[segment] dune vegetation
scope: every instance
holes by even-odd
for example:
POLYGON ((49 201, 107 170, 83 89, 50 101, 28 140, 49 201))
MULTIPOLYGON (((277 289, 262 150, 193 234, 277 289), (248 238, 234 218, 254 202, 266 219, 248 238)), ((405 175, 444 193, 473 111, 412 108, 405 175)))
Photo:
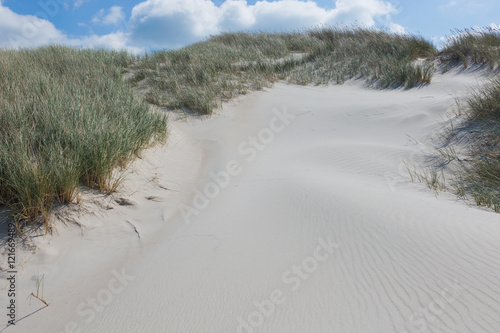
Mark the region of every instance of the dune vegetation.
MULTIPOLYGON (((451 143, 463 148, 466 158, 458 160, 458 173, 454 186, 458 194, 464 198, 471 199, 479 206, 484 206, 500 212, 500 77, 498 73, 491 81, 480 89, 473 90, 463 102, 459 112, 459 125, 448 133, 448 139, 451 143)), ((466 68, 471 65, 482 65, 498 72, 500 64, 500 30, 496 29, 487 28, 461 31, 456 37, 451 38, 448 44, 439 54, 443 62, 458 63, 466 68)))
POLYGON ((239 94, 267 86, 278 80, 284 80, 301 85, 316 84, 342 83, 351 78, 361 78, 366 80, 371 86, 383 88, 401 86, 411 88, 418 84, 431 82, 434 67, 430 59, 435 55, 436 51, 432 44, 421 37, 391 34, 380 31, 361 29, 339 28, 325 28, 295 33, 228 33, 212 37, 206 41, 194 44, 179 50, 155 52, 132 66, 133 76, 131 83, 145 90, 145 97, 148 102, 161 106, 174 109, 186 109, 205 114, 209 114, 224 102, 239 94))
POLYGON ((458 136, 465 132, 468 161, 462 162, 456 186, 462 196, 472 198, 477 205, 494 209, 496 212, 500 212, 500 77, 497 77, 483 89, 473 92, 466 102, 465 112, 463 116, 464 120, 456 131, 458 136))
POLYGON ((95 187, 104 192, 111 192, 118 186, 112 172, 118 166, 125 166, 137 152, 151 143, 163 140, 166 136, 166 115, 150 111, 148 104, 136 95, 131 87, 121 79, 124 68, 134 60, 124 52, 82 50, 59 46, 49 46, 34 50, 0 51, 0 202, 10 210, 19 230, 25 222, 42 221, 48 224, 51 209, 56 203, 64 204, 77 200, 79 186, 95 187))
POLYGON ((493 70, 499 65, 500 53, 500 31, 496 28, 487 27, 487 28, 456 30, 453 36, 449 38, 443 50, 439 52, 440 61, 450 66, 462 65, 466 69, 472 64, 488 65, 493 70))
MULTIPOLYGON (((437 59, 448 66, 486 64, 492 69, 498 67, 499 31, 476 32, 467 30, 451 40, 439 53, 431 43, 419 36, 391 34, 383 31, 354 28, 319 28, 295 33, 225 33, 177 50, 159 51, 140 57, 133 57, 124 52, 76 49, 62 46, 49 46, 36 49, 16 50, 0 50, 0 203, 10 211, 20 230, 27 223, 44 221, 47 225, 53 205, 78 201, 78 193, 82 186, 112 194, 120 181, 113 174, 117 167, 123 168, 146 146, 165 140, 167 134, 166 113, 153 105, 209 115, 224 102, 236 96, 271 85, 279 79, 298 84, 340 84, 350 79, 361 79, 375 89, 401 87, 410 88, 431 82, 437 59)), ((478 157, 464 169, 461 188, 477 197, 485 191, 489 193, 488 206, 498 205, 500 182, 499 156, 500 114, 498 109, 500 81, 496 80, 486 89, 470 97, 467 122, 482 125, 481 135, 474 136, 470 151, 478 157), (496 203, 492 203, 491 193, 495 193, 496 203)))
POLYGON ((500 212, 500 78, 499 74, 500 58, 500 30, 491 28, 461 30, 457 30, 438 54, 438 58, 445 70, 458 66, 465 70, 473 66, 477 66, 474 70, 480 68, 486 68, 493 71, 494 75, 490 81, 479 89, 471 90, 468 96, 457 101, 456 113, 457 117, 453 121, 454 125, 441 133, 445 143, 438 146, 439 154, 445 161, 425 175, 418 177, 426 182, 430 188, 438 190, 452 190, 461 197, 478 205, 500 212), (455 170, 450 177, 445 176, 446 169, 455 170))

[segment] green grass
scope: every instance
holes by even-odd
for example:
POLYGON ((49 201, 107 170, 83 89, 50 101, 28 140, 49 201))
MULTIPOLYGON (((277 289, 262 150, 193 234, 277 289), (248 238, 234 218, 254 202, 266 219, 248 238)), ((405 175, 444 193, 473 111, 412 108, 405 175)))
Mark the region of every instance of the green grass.
POLYGON ((444 48, 439 54, 441 61, 447 64, 455 65, 457 63, 461 64, 466 68, 471 64, 487 64, 492 70, 500 65, 500 30, 492 28, 483 28, 479 29, 455 30, 455 37, 449 38, 444 48))
POLYGON ((462 163, 458 181, 458 185, 464 196, 472 198, 477 205, 491 208, 500 213, 500 78, 498 75, 493 81, 480 90, 473 92, 470 97, 466 100, 466 109, 464 115, 464 120, 461 126, 461 132, 466 131, 468 161, 462 163))
POLYGON ((174 109, 184 109, 209 114, 224 102, 238 95, 270 85, 278 79, 302 85, 340 83, 352 78, 366 79, 371 86, 383 88, 403 86, 410 89, 418 84, 430 82, 433 72, 433 62, 417 59, 435 56, 436 51, 432 45, 421 37, 397 35, 375 30, 340 28, 326 28, 294 33, 229 33, 212 37, 206 41, 191 45, 179 50, 157 52, 138 62, 132 68, 134 75, 131 82, 147 91, 146 99, 153 104, 174 109))
POLYGON ((420 58, 432 58, 436 52, 434 48, 429 42, 418 36, 396 35, 380 31, 360 29, 337 29, 319 29, 310 31, 308 35, 323 42, 322 47, 314 49, 308 54, 307 63, 293 69, 284 77, 295 83, 302 84, 325 84, 334 83, 341 84, 352 78, 361 78, 366 79, 368 83, 376 87, 385 88, 403 86, 407 88, 411 88, 420 83, 430 83, 433 72, 433 66, 431 61, 416 61, 420 58))
POLYGON ((308 43, 313 42, 294 34, 252 34, 236 33, 217 36, 205 42, 198 43, 179 50, 157 52, 135 65, 134 69, 135 75, 132 81, 137 84, 141 82, 149 91, 145 97, 150 103, 175 109, 184 109, 209 114, 223 102, 248 91, 260 89, 277 79, 276 71, 281 65, 270 65, 269 61, 285 57, 293 47, 311 47, 308 43))
POLYGON ((0 51, 0 202, 10 210, 20 230, 25 223, 36 221, 48 222, 52 205, 59 203, 63 204, 75 201, 81 184, 91 188, 97 187, 100 191, 109 192, 114 189, 113 169, 118 166, 124 166, 143 148, 153 142, 163 140, 166 136, 166 116, 151 111, 147 103, 136 96, 132 88, 122 79, 123 69, 135 60, 123 52, 117 52, 73 49, 61 46, 50 46, 32 50, 0 51))
POLYGON ((467 69, 470 65, 488 66, 496 74, 492 81, 481 88, 470 92, 469 97, 462 99, 458 117, 459 125, 449 130, 445 137, 446 144, 439 150, 448 165, 451 161, 455 165, 456 175, 453 186, 457 195, 463 198, 472 200, 476 205, 487 207, 500 213, 500 77, 498 73, 498 67, 500 63, 500 30, 491 28, 473 29, 457 30, 455 36, 450 38, 438 55, 442 63, 448 66, 462 66, 467 69), (461 151, 461 159, 456 155, 456 151, 461 151), (460 147, 455 150, 454 145, 460 147))

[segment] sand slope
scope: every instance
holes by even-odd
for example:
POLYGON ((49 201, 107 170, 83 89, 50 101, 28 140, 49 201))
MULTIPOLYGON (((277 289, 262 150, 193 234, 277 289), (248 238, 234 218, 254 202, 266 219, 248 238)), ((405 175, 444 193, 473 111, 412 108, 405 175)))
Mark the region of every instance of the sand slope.
POLYGON ((80 237, 74 228, 58 228, 63 237, 45 237, 38 255, 27 265, 20 278, 19 318, 26 316, 14 327, 8 327, 5 332, 318 332, 497 332, 500 322, 500 215, 470 207, 446 193, 437 194, 410 180, 401 160, 418 161, 423 155, 424 143, 453 104, 453 95, 478 82, 478 74, 437 74, 431 86, 410 90, 369 90, 356 83, 329 87, 302 87, 280 84, 271 89, 246 96, 226 105, 219 114, 207 119, 178 120, 173 122, 170 146, 146 154, 135 166, 123 193, 136 203, 130 207, 118 207, 97 217, 87 216, 85 235, 80 237), (39 303, 23 301, 34 285, 29 280, 37 271, 45 273, 45 294, 51 305, 41 310, 39 303))

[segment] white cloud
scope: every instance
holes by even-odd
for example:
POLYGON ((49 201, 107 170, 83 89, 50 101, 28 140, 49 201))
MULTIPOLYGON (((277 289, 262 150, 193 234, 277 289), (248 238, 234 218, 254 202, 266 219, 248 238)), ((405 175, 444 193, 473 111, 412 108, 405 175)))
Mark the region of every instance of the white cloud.
POLYGON ((125 15, 122 9, 122 7, 118 6, 113 6, 107 11, 103 9, 97 12, 95 16, 93 17, 92 22, 95 24, 112 25, 116 25, 121 22, 125 20, 125 15))
POLYGON ((336 8, 332 11, 336 12, 334 18, 334 23, 350 23, 357 22, 361 25, 368 27, 372 27, 379 21, 386 24, 390 23, 390 15, 396 13, 396 9, 392 6, 390 2, 378 0, 336 0, 336 8))
POLYGON ((389 31, 393 33, 402 35, 407 33, 406 29, 402 26, 398 24, 394 23, 391 23, 389 26, 389 31))
POLYGON ((219 32, 218 24, 220 19, 220 9, 215 6, 212 1, 204 0, 151 0, 139 4, 133 8, 131 18, 129 22, 129 28, 132 34, 132 43, 139 45, 150 45, 155 47, 170 46, 176 47, 191 43, 202 38, 207 35, 219 32))
MULTIPOLYGON (((76 46, 99 47, 118 49, 127 48, 130 52, 138 53, 148 47, 159 48, 171 48, 180 47, 203 39, 211 35, 227 31, 289 31, 323 25, 354 24, 364 27, 373 27, 379 25, 388 26, 391 32, 402 33, 406 32, 402 26, 392 22, 391 16, 397 12, 388 0, 336 0, 334 9, 324 9, 313 0, 279 0, 275 1, 263 0, 250 5, 244 0, 227 0, 217 7, 211 0, 147 0, 140 3, 133 8, 125 31, 117 31, 104 35, 91 35, 71 39, 55 28, 51 22, 31 16, 19 15, 0 5, 0 47, 34 46, 51 42, 63 43, 76 46), (23 37, 12 45, 7 37, 13 35, 23 37)), ((116 26, 125 20, 125 14, 121 6, 114 6, 106 10, 102 9, 91 19, 94 24, 116 26)), ((72 6, 77 7, 90 0, 75 0, 72 6)))
POLYGON ((100 48, 120 50, 126 50, 131 53, 136 54, 144 53, 144 49, 135 47, 128 46, 129 34, 124 32, 120 31, 104 35, 94 35, 86 36, 80 39, 73 39, 68 41, 68 44, 73 46, 89 48, 100 48))
MULTIPOLYGON (((247 14, 252 18, 253 24, 247 27, 241 27, 233 20, 220 20, 219 25, 220 29, 224 30, 235 25, 235 29, 247 28, 253 30, 275 31, 288 30, 327 23, 332 15, 333 11, 328 11, 320 7, 314 2, 305 2, 294 0, 287 1, 267 2, 268 1, 257 2, 255 5, 246 7, 247 14)), ((225 7, 221 7, 221 11, 224 12, 225 7)))
POLYGON ((0 47, 10 48, 29 47, 37 46, 50 43, 60 43, 64 42, 66 37, 63 33, 56 29, 52 23, 46 20, 30 15, 20 15, 3 6, 0 1, 0 47))
POLYGON ((15 13, 8 8, 1 5, 1 0, 0 1, 0 31, 0 48, 9 48, 32 47, 53 43, 63 44, 77 47, 100 48, 115 49, 120 50, 125 49, 132 53, 138 54, 145 51, 139 48, 133 47, 128 45, 129 33, 123 32, 116 32, 100 36, 96 35, 92 35, 79 38, 70 38, 60 31, 50 22, 31 15, 22 15, 15 13))
POLYGON ((78 8, 79 7, 85 3, 91 1, 89 0, 75 0, 73 4, 74 9, 75 8, 78 8))
POLYGON ((316 2, 296 0, 259 1, 249 6, 245 0, 226 0, 219 8, 210 0, 147 0, 134 7, 129 24, 129 30, 131 34, 131 43, 137 46, 168 47, 179 47, 199 40, 209 35, 225 31, 247 30, 258 31, 278 31, 291 30, 327 24, 333 25, 339 23, 348 25, 355 23, 361 26, 370 27, 380 24, 395 28, 397 31, 401 31, 401 26, 393 25, 390 19, 392 14, 396 13, 395 9, 388 1, 378 0, 336 0, 334 9, 325 9, 318 6, 316 2))

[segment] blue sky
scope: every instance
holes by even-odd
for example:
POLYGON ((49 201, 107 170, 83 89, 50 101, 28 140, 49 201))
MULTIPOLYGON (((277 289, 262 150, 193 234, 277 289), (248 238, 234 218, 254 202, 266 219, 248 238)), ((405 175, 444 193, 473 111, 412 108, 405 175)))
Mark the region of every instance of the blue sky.
POLYGON ((150 48, 177 48, 203 39, 209 35, 227 31, 285 31, 321 25, 354 24, 369 27, 385 27, 392 31, 399 32, 417 33, 439 45, 444 36, 451 34, 451 30, 500 24, 500 0, 308 0, 270 0, 264 1, 248 0, 122 0, 0 0, 0 48, 28 47, 52 43, 59 43, 77 46, 123 49, 138 53, 150 48))

